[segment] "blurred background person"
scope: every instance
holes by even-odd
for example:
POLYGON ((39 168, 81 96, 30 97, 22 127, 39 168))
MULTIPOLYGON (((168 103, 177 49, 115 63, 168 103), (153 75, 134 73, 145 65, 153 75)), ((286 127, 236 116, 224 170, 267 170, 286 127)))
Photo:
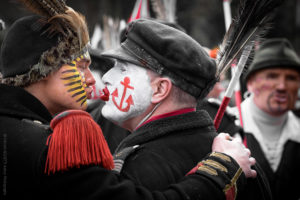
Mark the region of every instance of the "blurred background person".
POLYGON ((300 198, 300 190, 296 182, 300 179, 300 174, 299 170, 300 166, 300 119, 290 110, 293 110, 298 96, 298 92, 300 85, 300 60, 289 41, 284 38, 276 38, 266 40, 255 53, 254 59, 245 77, 248 91, 250 92, 250 96, 241 103, 243 126, 245 133, 245 140, 252 154, 265 172, 269 181, 274 199, 290 199, 295 200, 300 198))

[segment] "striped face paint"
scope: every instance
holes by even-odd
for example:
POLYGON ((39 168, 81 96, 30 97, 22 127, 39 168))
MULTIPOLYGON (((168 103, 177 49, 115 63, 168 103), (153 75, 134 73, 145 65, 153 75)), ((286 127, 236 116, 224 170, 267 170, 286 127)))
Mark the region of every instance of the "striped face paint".
POLYGON ((77 63, 82 59, 90 59, 88 53, 84 53, 86 54, 80 56, 70 63, 65 66, 65 70, 63 72, 62 70, 61 80, 63 80, 64 85, 67 89, 67 91, 76 102, 82 107, 87 105, 87 95, 85 89, 87 87, 84 73, 78 70, 77 63))

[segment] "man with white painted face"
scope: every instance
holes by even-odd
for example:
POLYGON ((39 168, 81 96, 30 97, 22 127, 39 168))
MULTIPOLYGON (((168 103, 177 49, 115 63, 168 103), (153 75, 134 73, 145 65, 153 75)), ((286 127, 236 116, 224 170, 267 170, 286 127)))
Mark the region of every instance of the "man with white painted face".
MULTIPOLYGON (((133 132, 123 140, 114 153, 116 166, 114 170, 120 172, 122 176, 130 179, 152 190, 164 190, 170 184, 174 183, 186 175, 193 166, 210 151, 210 147, 214 138, 217 134, 212 120, 207 112, 200 109, 196 111, 197 100, 203 99, 216 82, 216 64, 199 44, 185 33, 155 21, 141 19, 130 23, 120 47, 103 53, 103 57, 114 60, 114 65, 102 78, 111 94, 110 99, 102 109, 103 116, 126 129, 133 132), (130 154, 123 156, 131 150, 130 154)), ((264 176, 259 172, 260 179, 248 179, 247 192, 239 193, 238 198, 245 199, 270 199, 268 185, 264 181, 264 176)), ((199 170, 212 175, 217 175, 215 169, 220 168, 227 172, 227 168, 208 159, 199 165, 199 170)), ((223 190, 226 196, 231 195, 235 198, 236 194, 234 183, 223 190)))
POLYGON ((256 52, 254 59, 245 77, 248 91, 250 92, 250 96, 243 101, 241 105, 242 111, 242 116, 247 144, 253 155, 255 157, 267 176, 270 183, 272 193, 274 199, 285 199, 288 195, 289 199, 299 199, 300 193, 298 186, 293 183, 299 180, 300 175, 299 171, 300 165, 300 119, 290 111, 294 108, 300 83, 300 60, 289 41, 284 38, 273 38, 265 41, 256 52))

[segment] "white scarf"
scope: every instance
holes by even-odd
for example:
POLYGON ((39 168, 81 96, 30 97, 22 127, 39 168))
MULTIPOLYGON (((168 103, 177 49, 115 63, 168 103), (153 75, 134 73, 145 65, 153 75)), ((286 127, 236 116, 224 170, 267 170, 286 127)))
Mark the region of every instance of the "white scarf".
POLYGON ((271 168, 276 171, 279 165, 284 147, 285 143, 289 140, 295 141, 300 143, 300 119, 295 116, 290 110, 284 115, 277 117, 272 116, 259 109, 255 104, 251 95, 249 98, 245 99, 241 105, 243 122, 245 132, 252 133, 255 137, 259 143, 270 164, 271 168), (273 137, 277 137, 273 141, 269 141, 267 138, 273 135, 270 134, 274 134, 273 137), (263 131, 268 131, 268 133, 267 133, 263 131), (258 124, 256 122, 259 120, 258 124), (269 131, 273 131, 271 133, 269 131))

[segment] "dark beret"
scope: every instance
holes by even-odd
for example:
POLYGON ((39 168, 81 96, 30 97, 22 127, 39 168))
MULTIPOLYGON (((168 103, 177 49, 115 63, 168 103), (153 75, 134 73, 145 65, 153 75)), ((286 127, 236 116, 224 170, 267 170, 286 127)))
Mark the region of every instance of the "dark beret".
POLYGON ((291 68, 296 70, 300 72, 300 60, 298 56, 293 48, 291 44, 287 39, 283 38, 271 38, 273 39, 269 39, 262 43, 258 50, 255 53, 254 59, 244 77, 245 77, 246 81, 250 78, 249 77, 259 70, 273 68, 291 68))
POLYGON ((204 98, 211 89, 216 81, 216 63, 209 56, 201 45, 185 33, 169 26, 152 20, 140 19, 130 23, 125 33, 125 37, 119 48, 102 53, 103 57, 118 59, 151 69, 161 75, 170 77, 175 85, 198 99, 200 98, 204 98))
POLYGON ((1 47, 0 64, 0 69, 3 77, 14 77, 14 76, 26 73, 36 64, 39 63, 41 55, 46 51, 57 44, 57 37, 49 38, 47 34, 43 34, 46 28, 45 26, 42 30, 38 24, 38 20, 42 18, 38 16, 27 16, 29 17, 24 17, 16 21, 10 28, 6 35, 1 47))

